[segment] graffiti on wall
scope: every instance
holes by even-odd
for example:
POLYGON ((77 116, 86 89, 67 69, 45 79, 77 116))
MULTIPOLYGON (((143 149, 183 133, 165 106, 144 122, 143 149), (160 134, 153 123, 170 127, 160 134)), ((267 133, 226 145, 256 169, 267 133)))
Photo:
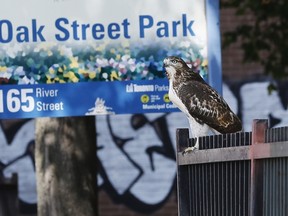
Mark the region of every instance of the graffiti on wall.
POLYGON ((29 213, 33 213, 33 211, 36 211, 36 205, 37 198, 36 191, 36 187, 34 155, 34 120, 15 121, 7 122, 2 120, 0 123, 1 127, 0 128, 0 176, 4 176, 9 179, 13 173, 17 173, 18 177, 18 186, 20 205, 20 209, 25 209, 22 211, 29 213))
POLYGON ((171 113, 169 114, 161 114, 145 115, 141 114, 121 116, 114 116, 112 121, 112 117, 106 116, 97 117, 97 132, 99 135, 97 141, 101 148, 98 153, 98 157, 101 165, 100 174, 101 178, 99 182, 102 187, 109 191, 109 195, 117 202, 121 202, 133 209, 140 209, 146 212, 151 212, 159 208, 169 196, 172 191, 174 185, 176 172, 175 155, 175 143, 171 140, 175 140, 174 132, 167 126, 173 124, 181 126, 181 121, 179 121, 179 113, 171 113), (107 137, 107 128, 109 134, 107 137))
MULTIPOLYGON (((176 168, 175 158, 176 136, 175 132, 176 128, 189 127, 185 116, 180 113, 143 114, 108 116, 97 116, 96 121, 98 150, 97 154, 99 163, 98 182, 100 189, 107 191, 113 202, 124 204, 130 208, 145 213, 153 212, 161 207, 169 197, 175 186, 176 168)), ((0 121, 0 176, 10 177, 14 173, 18 173, 19 185, 19 197, 21 210, 27 212, 36 211, 36 203, 37 199, 34 160, 33 154, 34 150, 34 119, 28 119, 19 121, 0 121)), ((246 82, 223 86, 223 95, 233 110, 240 115, 245 131, 251 131, 252 119, 262 118, 269 119, 270 126, 279 127, 288 125, 288 94, 287 83, 279 83, 279 91, 268 94, 267 90, 268 82, 263 81, 259 82, 246 82)))

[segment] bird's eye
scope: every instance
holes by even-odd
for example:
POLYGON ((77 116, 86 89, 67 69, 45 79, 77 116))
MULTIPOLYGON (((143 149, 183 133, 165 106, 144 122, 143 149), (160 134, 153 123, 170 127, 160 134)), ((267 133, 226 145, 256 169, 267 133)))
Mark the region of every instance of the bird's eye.
POLYGON ((177 60, 171 60, 172 63, 175 64, 177 63, 177 60))

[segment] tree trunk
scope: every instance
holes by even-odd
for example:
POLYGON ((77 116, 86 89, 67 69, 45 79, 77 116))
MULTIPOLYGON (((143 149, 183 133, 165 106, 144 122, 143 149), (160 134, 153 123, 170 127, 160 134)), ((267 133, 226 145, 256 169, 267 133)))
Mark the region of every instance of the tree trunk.
POLYGON ((36 172, 37 184, 38 206, 38 216, 97 216, 96 173, 96 134, 95 117, 91 116, 89 117, 50 118, 40 118, 36 119, 36 145, 35 150, 36 172))

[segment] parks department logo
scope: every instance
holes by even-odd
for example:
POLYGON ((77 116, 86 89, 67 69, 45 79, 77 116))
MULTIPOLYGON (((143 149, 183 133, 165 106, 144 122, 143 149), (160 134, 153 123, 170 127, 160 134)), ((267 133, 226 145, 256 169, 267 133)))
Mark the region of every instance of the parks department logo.
POLYGON ((141 102, 144 103, 148 103, 150 99, 148 95, 145 94, 141 96, 141 102))
POLYGON ((168 94, 164 94, 163 99, 165 103, 169 103, 170 102, 169 95, 168 94))

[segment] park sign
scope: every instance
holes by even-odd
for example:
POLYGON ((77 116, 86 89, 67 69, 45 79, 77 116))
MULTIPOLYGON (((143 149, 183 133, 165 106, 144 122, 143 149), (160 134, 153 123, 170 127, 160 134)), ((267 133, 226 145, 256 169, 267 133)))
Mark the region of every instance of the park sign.
POLYGON ((0 13, 0 119, 47 117, 76 116, 110 114, 173 112, 178 110, 170 101, 168 95, 168 83, 163 66, 163 58, 174 55, 180 57, 197 68, 202 77, 219 90, 221 85, 220 70, 220 57, 218 1, 210 0, 137 0, 31 0, 27 1, 11 0, 1 2, 0 13), (213 66, 213 74, 209 71, 213 66))

